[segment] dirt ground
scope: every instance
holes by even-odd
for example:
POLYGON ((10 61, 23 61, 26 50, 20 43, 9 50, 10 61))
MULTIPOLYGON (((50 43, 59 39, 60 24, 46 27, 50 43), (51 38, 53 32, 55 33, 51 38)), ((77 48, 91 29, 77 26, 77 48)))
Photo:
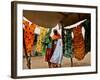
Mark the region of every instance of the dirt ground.
MULTIPOLYGON (((31 63, 32 63, 31 67, 32 69, 41 68, 48 68, 48 65, 46 61, 45 63, 45 59, 44 56, 36 56, 38 57, 34 57, 30 58, 32 59, 31 63)), ((83 60, 79 61, 77 59, 73 58, 73 67, 80 66, 90 66, 91 64, 91 56, 89 52, 88 54, 86 54, 85 58, 83 60)), ((71 59, 69 58, 63 57, 62 66, 63 67, 71 67, 71 59)), ((27 69, 26 63, 26 59, 24 57, 23 64, 23 69, 27 69)))

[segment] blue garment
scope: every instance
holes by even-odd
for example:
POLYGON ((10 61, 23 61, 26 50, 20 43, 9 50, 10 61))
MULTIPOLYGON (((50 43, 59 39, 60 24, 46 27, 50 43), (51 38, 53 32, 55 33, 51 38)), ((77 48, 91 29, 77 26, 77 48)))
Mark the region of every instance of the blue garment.
POLYGON ((56 46, 56 47, 52 56, 50 62, 53 63, 61 64, 63 56, 62 47, 62 39, 58 39, 56 46))
POLYGON ((47 48, 52 48, 52 43, 51 42, 47 44, 47 48))

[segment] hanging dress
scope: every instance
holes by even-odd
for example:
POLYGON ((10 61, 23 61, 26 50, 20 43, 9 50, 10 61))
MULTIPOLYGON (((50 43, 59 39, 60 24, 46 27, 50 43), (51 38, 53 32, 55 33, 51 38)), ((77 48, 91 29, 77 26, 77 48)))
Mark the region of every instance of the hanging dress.
POLYGON ((63 56, 62 47, 62 39, 58 39, 57 42, 57 44, 53 54, 50 60, 51 63, 61 64, 63 56))
POLYGON ((34 31, 36 27, 36 25, 34 24, 29 25, 27 21, 26 23, 24 22, 25 27, 24 27, 23 31, 24 29, 24 39, 23 40, 25 41, 23 41, 25 45, 24 44, 26 51, 26 52, 29 56, 31 54, 33 50, 34 36, 34 31))
POLYGON ((47 28, 41 27, 40 28, 40 36, 39 34, 36 46, 36 52, 41 53, 42 53, 43 44, 43 40, 48 30, 47 28))
POLYGON ((43 57, 46 53, 47 46, 49 43, 53 43, 52 42, 50 38, 51 29, 49 29, 45 36, 43 40, 43 44, 42 53, 43 57))
POLYGON ((70 58, 72 57, 72 34, 71 29, 67 29, 66 31, 65 29, 64 42, 64 56, 70 58))
POLYGON ((82 27, 80 25, 74 28, 73 29, 73 36, 74 34, 73 43, 73 54, 76 59, 81 60, 84 58, 85 54, 85 47, 84 40, 82 34, 82 30, 81 29, 82 27))

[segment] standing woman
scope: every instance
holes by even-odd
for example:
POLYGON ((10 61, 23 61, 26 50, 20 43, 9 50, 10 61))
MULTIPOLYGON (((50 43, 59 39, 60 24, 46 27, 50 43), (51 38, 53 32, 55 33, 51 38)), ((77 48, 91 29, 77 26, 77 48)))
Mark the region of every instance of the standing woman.
POLYGON ((57 32, 56 28, 53 32, 54 34, 52 37, 53 43, 52 48, 52 52, 53 54, 50 61, 52 63, 52 67, 56 68, 57 67, 61 67, 61 63, 63 55, 62 50, 62 42, 61 35, 57 32))

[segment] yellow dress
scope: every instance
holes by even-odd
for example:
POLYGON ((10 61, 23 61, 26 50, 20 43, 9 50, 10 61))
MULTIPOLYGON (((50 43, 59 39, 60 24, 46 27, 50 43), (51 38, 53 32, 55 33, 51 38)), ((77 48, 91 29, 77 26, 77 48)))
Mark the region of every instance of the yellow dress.
POLYGON ((43 40, 45 37, 48 30, 47 28, 41 27, 40 28, 40 36, 39 34, 36 46, 36 51, 39 53, 43 52, 42 51, 43 45, 42 41, 43 43, 43 40))

